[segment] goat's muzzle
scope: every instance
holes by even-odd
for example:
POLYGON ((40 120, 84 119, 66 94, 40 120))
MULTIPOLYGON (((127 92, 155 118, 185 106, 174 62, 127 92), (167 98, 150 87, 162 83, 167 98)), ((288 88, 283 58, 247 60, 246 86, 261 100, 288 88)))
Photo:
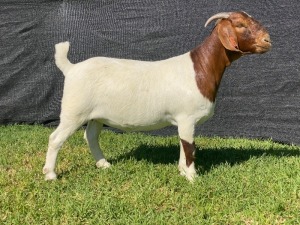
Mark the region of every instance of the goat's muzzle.
POLYGON ((265 35, 259 36, 261 37, 257 40, 256 47, 256 52, 259 53, 264 53, 270 50, 272 45, 271 42, 270 35, 267 33, 263 34, 265 35))

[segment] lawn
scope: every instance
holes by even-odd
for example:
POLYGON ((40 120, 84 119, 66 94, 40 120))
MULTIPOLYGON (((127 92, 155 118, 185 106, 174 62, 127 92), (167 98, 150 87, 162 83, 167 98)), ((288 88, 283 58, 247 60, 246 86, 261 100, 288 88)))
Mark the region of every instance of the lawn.
POLYGON ((46 182, 42 173, 48 138, 53 129, 40 126, 14 125, 12 126, 0 126, 0 224, 130 224, 271 224, 300 224, 300 147, 275 143, 270 140, 263 141, 246 139, 197 137, 195 141, 197 149, 196 160, 199 176, 193 185, 180 176, 177 167, 179 153, 178 136, 160 137, 136 133, 117 134, 107 130, 102 133, 100 143, 107 158, 113 165, 110 169, 97 169, 83 137, 83 130, 77 131, 64 145, 59 155, 57 167, 58 180, 46 182))

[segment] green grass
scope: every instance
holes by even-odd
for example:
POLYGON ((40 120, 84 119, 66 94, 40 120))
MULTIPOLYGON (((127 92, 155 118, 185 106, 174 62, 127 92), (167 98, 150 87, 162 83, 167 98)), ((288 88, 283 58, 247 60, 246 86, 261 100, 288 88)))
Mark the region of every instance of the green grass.
POLYGON ((107 158, 114 166, 105 170, 97 169, 83 137, 83 129, 76 132, 64 145, 59 155, 57 167, 58 181, 46 182, 42 173, 48 138, 53 129, 39 126, 13 125, 15 126, 0 126, 0 224, 147 224, 300 224, 300 147, 285 145, 267 141, 197 137, 195 141, 197 148, 196 160, 199 176, 193 185, 180 176, 177 167, 179 152, 178 137, 155 137, 137 133, 117 134, 107 130, 102 133, 100 143, 107 158))

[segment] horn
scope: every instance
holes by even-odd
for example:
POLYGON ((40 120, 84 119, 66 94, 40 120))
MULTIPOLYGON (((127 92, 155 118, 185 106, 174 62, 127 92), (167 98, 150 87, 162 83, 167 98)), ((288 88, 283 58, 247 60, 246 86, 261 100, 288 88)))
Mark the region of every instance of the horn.
POLYGON ((212 21, 216 19, 228 18, 231 14, 231 12, 220 12, 222 13, 218 13, 212 16, 206 21, 205 26, 205 27, 212 21))

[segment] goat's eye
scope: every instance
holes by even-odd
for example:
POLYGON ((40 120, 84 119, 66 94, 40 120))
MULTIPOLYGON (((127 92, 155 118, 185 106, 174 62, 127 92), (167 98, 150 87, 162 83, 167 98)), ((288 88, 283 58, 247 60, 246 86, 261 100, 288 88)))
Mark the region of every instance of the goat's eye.
POLYGON ((245 24, 239 23, 235 26, 238 28, 245 28, 247 26, 243 25, 245 24))

